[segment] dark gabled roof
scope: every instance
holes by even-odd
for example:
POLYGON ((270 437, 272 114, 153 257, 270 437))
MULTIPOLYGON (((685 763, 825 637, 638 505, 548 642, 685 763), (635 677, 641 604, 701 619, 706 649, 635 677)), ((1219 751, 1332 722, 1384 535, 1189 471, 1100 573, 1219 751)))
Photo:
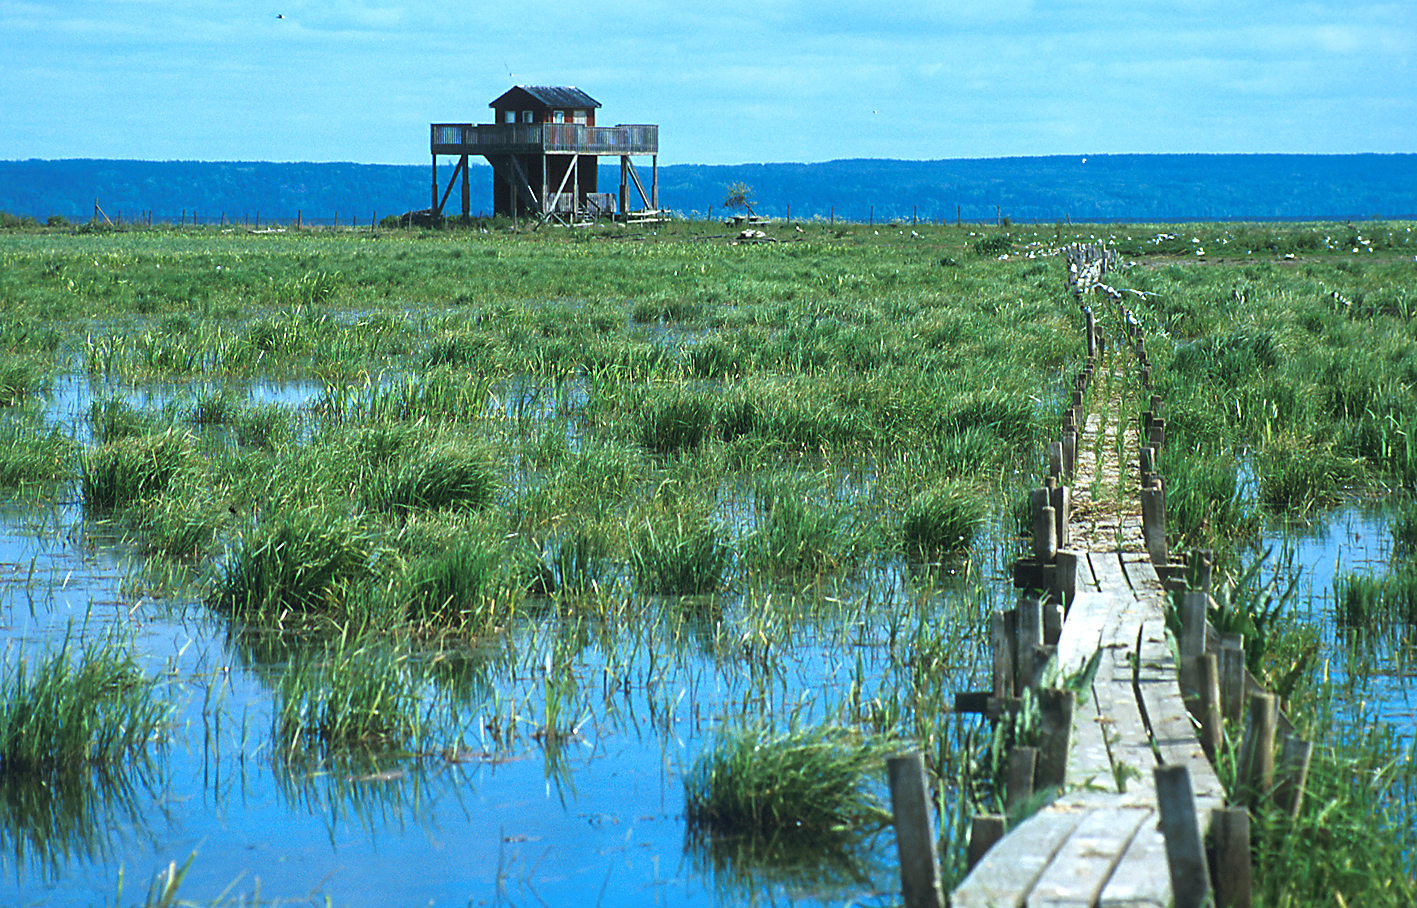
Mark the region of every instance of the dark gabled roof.
POLYGON ((537 104, 547 108, 600 108, 600 104, 581 90, 568 86, 515 86, 488 104, 490 108, 523 106, 524 99, 529 98, 537 104))

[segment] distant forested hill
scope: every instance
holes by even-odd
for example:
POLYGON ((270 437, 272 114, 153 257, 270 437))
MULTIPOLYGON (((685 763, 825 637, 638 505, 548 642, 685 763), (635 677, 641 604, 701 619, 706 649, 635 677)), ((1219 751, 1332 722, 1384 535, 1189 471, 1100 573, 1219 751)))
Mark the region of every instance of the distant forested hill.
MULTIPOLYGON (((758 214, 799 218, 965 220, 993 220, 1000 215, 1019 221, 1281 219, 1403 217, 1417 215, 1417 155, 1139 155, 1061 156, 923 161, 845 160, 808 164, 676 165, 659 168, 661 204, 681 214, 720 215, 727 186, 746 183, 758 214)), ((54 213, 75 221, 91 217, 96 203, 111 217, 131 218, 150 211, 156 220, 201 219, 293 219, 298 211, 307 222, 351 221, 427 208, 431 200, 430 167, 329 163, 157 162, 117 160, 0 161, 0 211, 43 219, 54 213)), ((480 163, 470 170, 473 213, 491 210, 491 171, 480 163)), ((618 160, 602 159, 601 190, 618 191, 618 160)), ((444 189, 454 167, 440 161, 439 177, 444 189)), ((460 195, 456 187, 448 202, 455 214, 460 195)), ((647 184, 649 176, 644 161, 636 161, 647 184)))

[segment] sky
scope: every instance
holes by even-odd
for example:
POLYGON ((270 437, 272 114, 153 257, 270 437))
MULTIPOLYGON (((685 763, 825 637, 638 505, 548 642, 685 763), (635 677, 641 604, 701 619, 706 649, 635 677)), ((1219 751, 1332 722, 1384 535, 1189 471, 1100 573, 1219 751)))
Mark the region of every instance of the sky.
POLYGON ((488 103, 513 85, 574 85, 601 102, 597 123, 659 123, 661 164, 807 162, 849 158, 927 159, 1122 153, 1417 153, 1417 0, 939 0, 907 2, 844 0, 519 0, 513 3, 393 0, 0 0, 0 159, 111 158, 154 160, 328 161, 425 165, 430 122, 490 122, 488 103))

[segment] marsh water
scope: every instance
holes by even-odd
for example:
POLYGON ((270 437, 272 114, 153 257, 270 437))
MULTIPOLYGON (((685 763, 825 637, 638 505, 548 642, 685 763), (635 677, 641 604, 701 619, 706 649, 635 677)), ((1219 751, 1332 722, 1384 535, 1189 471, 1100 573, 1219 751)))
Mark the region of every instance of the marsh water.
MULTIPOLYGON (((275 755, 273 689, 291 654, 288 643, 245 630, 212 613, 198 598, 152 596, 121 528, 88 517, 79 502, 14 500, 0 508, 0 644, 6 664, 52 651, 64 643, 115 636, 129 641, 173 712, 170 731, 144 764, 63 793, 5 784, 0 905, 142 905, 159 875, 186 866, 176 897, 197 904, 483 905, 804 903, 876 905, 897 901, 893 838, 888 829, 867 835, 845 852, 807 855, 773 849, 770 857, 687 835, 683 775, 725 716, 748 717, 777 728, 823 720, 849 695, 866 709, 889 709, 904 666, 896 639, 903 622, 948 621, 956 609, 978 610, 976 587, 944 577, 915 578, 901 565, 839 587, 665 600, 653 628, 631 628, 555 615, 521 622, 487 645, 439 649, 434 683, 441 688, 441 746, 425 752, 294 764, 275 755), (791 627, 763 628, 760 594, 780 597, 771 612, 791 627)), ((55 388, 48 412, 81 436, 90 393, 81 382, 55 388)), ((945 691, 966 685, 974 658, 962 646, 939 681, 945 691)), ((299 407, 317 388, 254 389, 251 397, 299 407)), ((191 388, 142 392, 141 404, 156 408, 191 388)))
MULTIPOLYGON (((1007 591, 1002 545, 985 543, 965 579, 920 574, 897 562, 834 586, 664 600, 653 628, 629 628, 553 613, 516 624, 495 642, 438 652, 444 746, 421 753, 294 764, 277 758, 273 744, 273 687, 291 655, 287 644, 237 627, 195 599, 151 596, 120 529, 87 517, 79 503, 15 500, 0 508, 0 645, 7 663, 52 650, 64 641, 118 634, 130 640, 173 711, 171 729, 148 763, 74 792, 45 793, 5 784, 0 904, 72 906, 144 903, 153 880, 170 866, 187 867, 177 895, 196 904, 468 905, 775 904, 897 904, 894 840, 888 828, 864 837, 848 851, 809 854, 743 849, 689 835, 684 819, 684 775, 726 716, 751 717, 777 728, 824 719, 849 698, 858 715, 890 714, 903 673, 920 670, 921 654, 903 649, 901 630, 980 614, 1007 591), (761 624, 769 611, 788 627, 761 624), (770 611, 759 597, 779 597, 770 611)), ((1334 625, 1333 577, 1339 570, 1380 570, 1391 550, 1387 510, 1353 502, 1305 524, 1270 527, 1278 571, 1301 577, 1288 619, 1316 627, 1327 655, 1314 669, 1335 681, 1353 714, 1415 729, 1406 653, 1395 643, 1358 657, 1334 625)), ((934 666, 942 692, 969 689, 984 653, 980 641, 944 633, 933 638, 951 650, 934 666)), ((80 430, 90 400, 82 382, 56 389, 49 411, 80 430)), ((299 407, 319 389, 303 385, 253 387, 252 399, 299 407)), ((149 406, 190 390, 150 391, 149 406)))

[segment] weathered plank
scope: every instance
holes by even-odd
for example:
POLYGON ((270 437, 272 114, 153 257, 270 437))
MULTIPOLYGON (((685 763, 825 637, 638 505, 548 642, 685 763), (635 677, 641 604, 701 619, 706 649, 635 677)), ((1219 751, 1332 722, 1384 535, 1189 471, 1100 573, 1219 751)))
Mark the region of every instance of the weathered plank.
POLYGON ((1062 845, 1029 894, 1027 900, 1028 908, 1042 908, 1046 906, 1075 906, 1090 908, 1096 903, 1104 887, 1141 824, 1155 813, 1146 807, 1103 807, 1088 813, 1062 845))
POLYGON ((950 901, 952 908, 1022 908, 1029 892, 1062 845, 1084 818, 1082 812, 1051 810, 1040 811, 1015 829, 984 856, 952 894, 950 901))

